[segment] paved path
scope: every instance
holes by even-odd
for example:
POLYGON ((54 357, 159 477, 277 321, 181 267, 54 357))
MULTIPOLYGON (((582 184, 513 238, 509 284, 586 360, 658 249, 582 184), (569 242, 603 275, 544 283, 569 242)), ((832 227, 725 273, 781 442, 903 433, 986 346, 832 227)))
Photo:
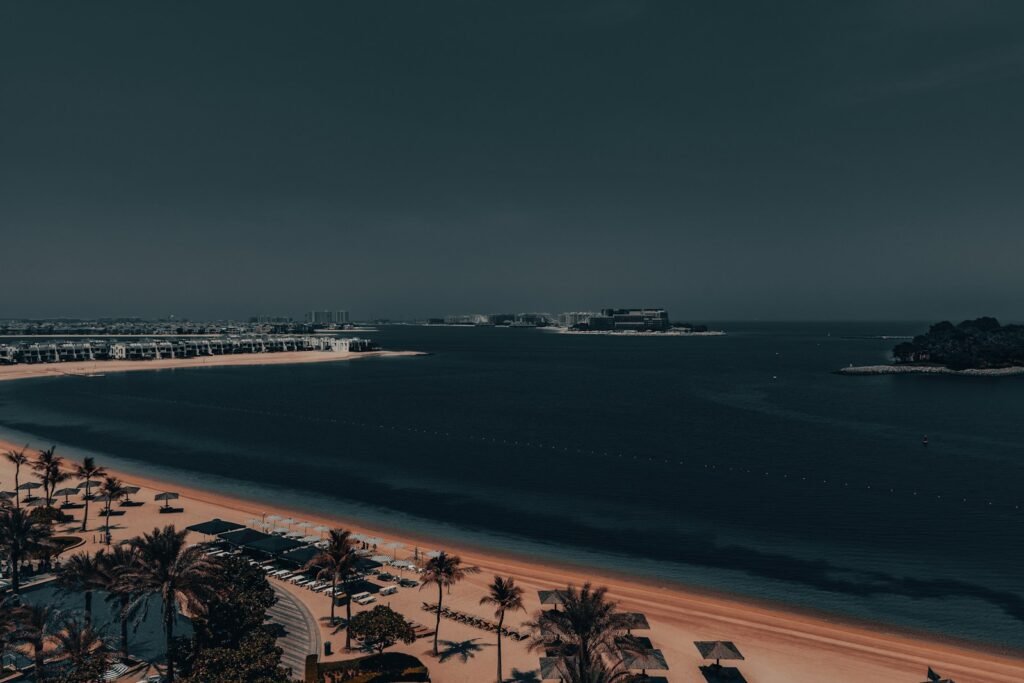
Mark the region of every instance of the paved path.
POLYGON ((284 588, 271 581, 278 601, 268 612, 268 620, 283 627, 284 635, 276 641, 283 650, 282 665, 291 668, 293 678, 301 679, 304 674, 305 659, 308 654, 318 653, 321 646, 319 630, 314 617, 304 605, 284 588))

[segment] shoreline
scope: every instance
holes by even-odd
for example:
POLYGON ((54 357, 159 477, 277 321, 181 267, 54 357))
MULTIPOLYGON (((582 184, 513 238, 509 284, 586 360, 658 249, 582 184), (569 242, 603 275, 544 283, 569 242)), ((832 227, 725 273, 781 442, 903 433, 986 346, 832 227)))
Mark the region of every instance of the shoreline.
POLYGON ((8 381, 46 377, 77 376, 81 377, 98 376, 111 373, 217 367, 276 365, 347 361, 363 358, 389 358, 428 355, 423 351, 396 351, 334 352, 314 350, 310 351, 290 351, 267 353, 233 354, 187 358, 177 358, 146 360, 107 360, 5 365, 0 365, 0 381, 8 381))
MULTIPOLYGON (((179 504, 194 515, 196 506, 224 519, 245 523, 245 519, 271 513, 354 530, 402 542, 406 548, 445 548, 484 570, 472 580, 474 590, 481 591, 490 573, 511 574, 534 597, 534 588, 548 588, 591 580, 610 589, 611 596, 626 608, 645 612, 652 623, 652 637, 669 658, 674 671, 699 665, 690 641, 707 637, 736 640, 749 659, 741 667, 750 681, 786 680, 804 683, 821 680, 824 671, 830 671, 830 681, 917 680, 928 665, 964 683, 983 681, 1002 683, 1024 680, 1024 653, 880 624, 830 616, 802 609, 709 591, 662 585, 652 579, 528 557, 410 534, 351 524, 339 518, 284 505, 268 505, 252 499, 176 482, 174 477, 132 474, 113 468, 110 473, 144 489, 141 500, 151 500, 153 491, 175 490, 181 494, 179 504)), ((0 462, 0 478, 7 484, 14 472, 6 461, 0 462)), ((183 526, 194 521, 178 515, 158 520, 183 526)), ((434 677, 439 681, 476 680, 447 675, 434 677)), ((21 446, 0 441, 0 450, 21 446)), ((418 590, 405 593, 419 600, 418 590)), ((440 665, 427 661, 433 670, 440 665)))
POLYGON ((663 332, 647 331, 620 331, 598 330, 572 330, 565 328, 539 328, 537 329, 550 330, 558 334, 571 335, 592 335, 596 336, 631 337, 699 337, 724 336, 726 332, 711 330, 700 332, 668 331, 663 332))
POLYGON ((869 366, 850 366, 836 370, 835 374, 854 376, 870 376, 907 374, 940 375, 983 377, 995 377, 1024 375, 1024 367, 1016 366, 1001 368, 971 368, 963 370, 955 370, 944 366, 934 365, 871 365, 869 366))

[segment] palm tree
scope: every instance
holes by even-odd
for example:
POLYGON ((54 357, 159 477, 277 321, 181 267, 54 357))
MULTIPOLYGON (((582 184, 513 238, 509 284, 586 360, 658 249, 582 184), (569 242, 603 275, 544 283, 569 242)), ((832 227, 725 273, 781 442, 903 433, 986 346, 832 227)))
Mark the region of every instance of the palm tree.
POLYGON ((58 645, 58 651, 70 662, 73 675, 91 673, 102 674, 106 667, 107 656, 100 636, 89 623, 84 623, 74 619, 64 619, 60 630, 52 636, 52 640, 58 645))
POLYGON ((556 650, 563 659, 563 678, 574 683, 608 683, 625 679, 629 673, 623 668, 621 657, 616 658, 616 637, 630 626, 629 618, 618 611, 617 605, 606 597, 607 589, 603 587, 594 589, 589 582, 578 590, 571 585, 563 592, 563 610, 541 611, 530 625, 534 634, 530 646, 534 650, 556 650))
POLYGON ((186 547, 185 541, 186 531, 177 531, 172 524, 161 529, 155 528, 151 534, 144 534, 131 540, 130 545, 138 552, 138 562, 136 566, 124 572, 122 579, 124 589, 139 594, 135 601, 144 599, 153 593, 161 597, 167 653, 166 682, 171 683, 174 677, 173 639, 176 611, 179 606, 192 615, 204 614, 206 604, 215 591, 211 583, 215 567, 198 546, 186 547))
POLYGON ((86 487, 85 505, 84 510, 82 524, 80 531, 84 533, 87 529, 87 522, 89 510, 89 485, 92 480, 106 475, 105 469, 96 465, 94 458, 86 456, 83 460, 76 468, 75 473, 76 477, 85 481, 86 487))
POLYGON ((51 502, 51 477, 60 470, 63 459, 55 454, 55 445, 45 450, 40 450, 32 467, 36 472, 43 486, 45 506, 49 506, 51 502))
POLYGON ((480 599, 480 605, 488 604, 496 607, 495 616, 498 620, 497 637, 497 683, 503 682, 502 665, 502 630, 504 617, 507 611, 524 611, 523 598, 523 591, 520 587, 516 586, 512 577, 504 578, 496 575, 488 587, 489 593, 480 599))
POLYGON ((35 673, 34 678, 37 683, 44 683, 45 678, 44 663, 44 653, 45 647, 51 636, 51 622, 53 614, 52 608, 47 605, 36 604, 19 608, 16 616, 17 624, 13 637, 14 642, 24 645, 28 645, 32 651, 35 667, 35 673))
POLYGON ((119 544, 99 552, 96 558, 99 570, 99 582, 108 594, 107 601, 117 601, 120 622, 121 654, 123 658, 128 658, 129 645, 128 624, 131 613, 131 604, 134 592, 129 581, 124 580, 125 575, 136 568, 138 564, 138 551, 129 544, 119 544))
MULTIPOLYGON (((332 626, 335 622, 335 590, 339 580, 349 581, 358 559, 350 531, 338 528, 330 530, 327 542, 327 547, 307 563, 305 569, 319 568, 317 578, 323 578, 330 577, 332 586, 330 594, 332 596, 330 618, 332 626)), ((347 622, 351 622, 351 602, 349 598, 346 602, 346 616, 347 622)), ((346 649, 350 649, 351 641, 348 629, 346 627, 346 649)))
POLYGON ((124 495, 125 486, 117 477, 107 476, 100 488, 100 492, 105 499, 106 503, 104 512, 105 516, 105 528, 106 544, 109 546, 111 542, 111 538, 109 520, 111 512, 112 501, 124 495))
POLYGON ((20 588, 20 564, 29 555, 49 548, 48 541, 52 533, 51 527, 47 524, 39 522, 20 508, 8 508, 0 511, 0 548, 11 569, 12 590, 17 594, 20 588))
POLYGON ((29 459, 25 452, 29 446, 27 445, 19 451, 10 450, 5 453, 6 459, 15 465, 15 497, 16 507, 20 507, 20 494, 19 490, 20 484, 20 470, 22 465, 29 464, 29 459))
POLYGON ((450 555, 442 551, 435 557, 428 560, 424 567, 424 572, 422 576, 423 582, 420 587, 421 590, 431 583, 437 584, 438 590, 438 600, 436 612, 436 622, 433 645, 433 655, 438 656, 438 633, 441 619, 443 594, 445 586, 449 588, 465 578, 469 574, 480 572, 478 567, 463 567, 461 559, 458 555, 450 555))
POLYGON ((93 556, 86 552, 80 552, 68 558, 59 571, 57 580, 65 592, 80 592, 84 594, 85 624, 92 624, 92 599, 94 590, 103 588, 103 578, 98 558, 93 556))

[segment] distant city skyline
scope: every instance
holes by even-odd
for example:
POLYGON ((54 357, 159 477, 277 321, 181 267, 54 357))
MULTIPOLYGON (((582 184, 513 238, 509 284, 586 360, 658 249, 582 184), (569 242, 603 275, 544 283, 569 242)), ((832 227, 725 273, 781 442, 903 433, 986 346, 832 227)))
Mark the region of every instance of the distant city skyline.
POLYGON ((234 3, 36 2, 0 2, 0 284, 0 317, 128 316, 248 319, 251 315, 301 315, 314 306, 343 306, 359 318, 411 319, 470 312, 567 311, 614 306, 663 306, 683 320, 750 320, 1023 318, 1024 174, 1024 4, 1011 2, 693 3, 628 1, 483 3, 234 3))

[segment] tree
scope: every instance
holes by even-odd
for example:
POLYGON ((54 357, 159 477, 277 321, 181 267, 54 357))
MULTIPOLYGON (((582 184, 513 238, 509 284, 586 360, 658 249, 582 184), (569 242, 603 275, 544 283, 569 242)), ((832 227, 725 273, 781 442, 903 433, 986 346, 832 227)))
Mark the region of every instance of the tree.
POLYGON ((200 651, 196 656, 190 674, 182 679, 183 683, 290 683, 289 671, 280 665, 282 649, 275 645, 275 639, 263 627, 246 634, 237 648, 211 648, 200 651))
POLYGON ((205 612, 200 616, 193 619, 194 635, 199 650, 211 648, 238 648, 247 634, 262 627, 266 619, 267 612, 277 601, 274 591, 263 571, 254 567, 241 557, 229 556, 215 559, 212 564, 210 580, 218 589, 207 601, 205 612))
POLYGON ((516 586, 512 577, 504 578, 496 575, 488 588, 489 593, 480 599, 480 605, 487 604, 495 606, 495 616, 498 620, 497 639, 497 683, 503 682, 502 661, 502 631, 504 618, 507 611, 524 611, 522 588, 516 586))
POLYGON ((33 515, 27 514, 22 508, 7 508, 0 511, 0 548, 11 569, 12 590, 17 594, 20 589, 20 564, 31 554, 46 550, 49 546, 48 542, 52 534, 50 525, 39 521, 33 515))
MULTIPOLYGON (((307 563, 306 569, 318 568, 317 578, 331 578, 331 608, 330 615, 331 625, 335 623, 335 609, 336 601, 335 592, 339 581, 343 580, 348 583, 354 571, 358 557, 355 552, 354 544, 350 531, 338 528, 330 530, 327 542, 327 547, 321 551, 307 563)), ((346 602, 346 620, 351 622, 351 601, 349 598, 346 602)), ((347 628, 345 649, 350 649, 351 641, 347 628)))
POLYGON ((51 446, 50 448, 38 451, 36 459, 32 466, 40 480, 42 484, 44 492, 44 502, 47 507, 51 504, 51 492, 53 489, 53 478, 58 475, 61 471, 60 467, 63 462, 63 458, 55 454, 55 446, 51 446))
POLYGON ((111 512, 111 508, 113 501, 124 495, 125 488, 122 482, 116 477, 107 476, 104 480, 100 488, 100 493, 104 497, 106 502, 104 511, 105 517, 105 532, 106 544, 109 546, 111 542, 111 538, 109 521, 111 512))
POLYGON ((16 625, 12 640, 17 644, 28 645, 32 652, 35 668, 35 683, 45 683, 46 675, 44 664, 44 653, 46 645, 52 635, 51 626, 53 611, 50 606, 37 604, 19 608, 16 613, 16 625))
POLYGON ((433 644, 433 655, 438 656, 438 635, 442 612, 442 604, 444 588, 453 586, 470 574, 479 572, 478 567, 463 567, 460 556, 440 552, 437 556, 428 560, 424 567, 424 571, 422 575, 423 582, 420 587, 420 591, 431 583, 436 584, 438 588, 438 602, 436 608, 436 623, 433 644))
POLYGON ((378 605, 369 611, 365 611, 353 617, 348 626, 348 630, 355 637, 362 640, 364 644, 374 649, 381 655, 386 648, 400 641, 411 645, 415 640, 415 633, 412 627, 403 616, 386 606, 378 605))
POLYGON ((69 670, 60 676, 59 683, 92 683, 100 679, 105 671, 108 658, 101 638, 91 625, 74 619, 65 619, 60 630, 51 637, 57 645, 58 651, 70 664, 69 670))
POLYGON ((608 683, 625 679, 628 675, 623 666, 621 658, 617 656, 616 637, 630 626, 629 618, 619 612, 616 604, 606 598, 607 588, 593 588, 589 582, 578 590, 570 584, 563 594, 563 609, 540 612, 531 624, 533 636, 530 646, 533 650, 556 651, 558 656, 563 658, 563 679, 575 683, 608 683))
POLYGON ((76 477, 85 481, 86 489, 85 504, 81 528, 81 532, 87 531, 87 523, 89 511, 89 507, 90 493, 89 486, 93 480, 106 475, 105 469, 96 465, 94 458, 86 456, 83 460, 76 468, 75 473, 76 477))
POLYGON ((92 603, 93 591, 103 587, 101 571, 97 558, 84 551, 71 556, 61 567, 58 573, 58 581, 62 589, 66 592, 82 592, 84 596, 85 617, 87 625, 92 622, 92 603))
POLYGON ((16 507, 20 507, 20 470, 23 465, 29 464, 29 459, 25 452, 29 446, 27 445, 19 451, 10 450, 5 453, 5 456, 8 461, 15 465, 15 503, 16 507))
POLYGON ((166 642, 167 654, 166 680, 170 683, 174 680, 174 626, 177 608, 181 607, 191 615, 202 615, 215 589, 211 581, 214 566, 198 546, 186 547, 185 541, 186 531, 177 531, 172 524, 161 529, 157 528, 151 533, 132 539, 129 544, 138 552, 138 564, 123 574, 124 589, 140 596, 136 601, 143 599, 150 594, 160 595, 166 642))
POLYGON ((129 645, 128 624, 131 614, 132 600, 134 593, 130 581, 124 580, 127 574, 138 566, 138 551, 129 544, 120 544, 98 552, 96 559, 99 571, 99 583, 107 593, 107 601, 117 602, 117 612, 120 620, 121 656, 126 659, 129 654, 129 645))

